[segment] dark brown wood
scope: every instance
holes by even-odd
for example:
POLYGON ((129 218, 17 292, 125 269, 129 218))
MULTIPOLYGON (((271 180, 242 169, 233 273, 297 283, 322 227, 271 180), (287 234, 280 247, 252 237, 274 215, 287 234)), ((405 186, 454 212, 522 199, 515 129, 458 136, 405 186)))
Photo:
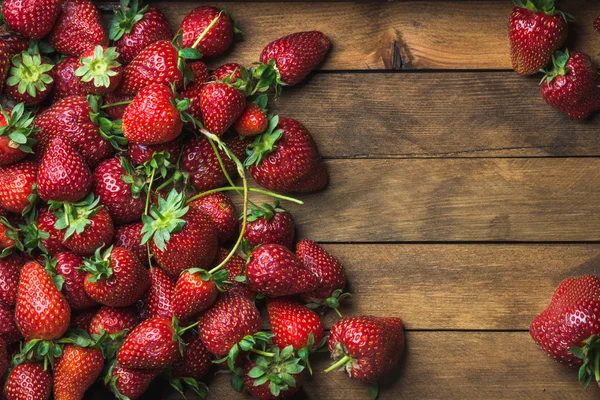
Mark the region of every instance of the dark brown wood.
MULTIPOLYGON (((347 3, 311 2, 255 3, 251 4, 234 2, 213 4, 227 9, 235 14, 245 35, 245 40, 235 45, 233 56, 227 59, 247 64, 257 61, 261 50, 268 42, 295 31, 319 29, 331 37, 334 48, 321 68, 329 70, 454 69, 510 69, 507 35, 507 22, 513 2, 503 0, 485 1, 419 1, 347 3)), ((593 1, 570 0, 560 2, 561 9, 574 14, 578 22, 573 27, 574 46, 595 56, 600 48, 600 36, 593 30, 592 21, 600 12, 600 4, 593 1)), ((200 3, 191 2, 152 2, 166 14, 176 29, 185 15, 200 3)), ((109 9, 118 3, 100 3, 102 9, 109 9)))

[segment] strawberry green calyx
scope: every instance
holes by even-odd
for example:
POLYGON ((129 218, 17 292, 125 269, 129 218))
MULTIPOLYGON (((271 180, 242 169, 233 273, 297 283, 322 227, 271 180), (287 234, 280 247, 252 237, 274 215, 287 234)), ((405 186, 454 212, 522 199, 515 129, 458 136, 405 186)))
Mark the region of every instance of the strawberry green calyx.
POLYGON ((103 110, 106 106, 114 106, 119 105, 119 103, 115 103, 104 106, 102 104, 102 97, 97 95, 90 95, 86 98, 91 109, 90 120, 97 126, 102 137, 109 142, 114 149, 120 151, 125 151, 124 146, 128 145, 128 140, 123 135, 121 120, 111 120, 103 110))
POLYGON ((243 352, 251 352, 266 357, 273 357, 276 353, 265 351, 267 345, 274 335, 272 333, 264 332, 257 332, 256 334, 244 336, 238 343, 233 345, 228 354, 228 355, 218 360, 213 361, 213 363, 218 364, 226 361, 229 369, 234 372, 236 371, 235 363, 239 355, 243 352), (256 348, 260 346, 263 350, 256 348))
POLYGON ((133 0, 130 4, 129 0, 121 0, 119 8, 115 9, 113 19, 109 28, 109 38, 113 41, 120 39, 125 34, 131 33, 134 25, 143 19, 144 15, 148 9, 148 5, 140 9, 138 0, 133 0))
POLYGON ((11 243, 6 243, 1 246, 0 251, 0 258, 3 258, 11 254, 15 249, 20 251, 24 251, 24 246, 22 242, 21 243, 20 233, 18 229, 11 225, 9 221, 4 217, 0 217, 0 225, 4 230, 3 234, 11 243))
POLYGON ((557 51, 552 57, 552 66, 548 69, 540 71, 545 74, 540 83, 542 83, 545 81, 548 83, 552 82, 557 76, 563 76, 567 74, 569 70, 566 64, 568 63, 570 56, 568 49, 565 49, 565 51, 557 51))
POLYGON ((257 220, 263 217, 267 222, 274 217, 276 213, 288 213, 289 211, 280 207, 279 206, 280 201, 275 201, 273 205, 266 203, 261 206, 257 206, 248 211, 248 222, 252 222, 257 220))
POLYGON ((560 11, 555 8, 555 0, 514 0, 515 5, 533 12, 542 12, 550 16, 559 15, 565 19, 565 21, 575 21, 574 17, 570 14, 560 11))
POLYGON ((327 336, 325 336, 317 343, 315 343, 315 339, 313 333, 311 332, 308 338, 307 344, 304 348, 298 349, 297 354, 299 358, 303 361, 311 376, 313 373, 310 363, 309 358, 310 353, 315 352, 322 348, 327 342, 327 336))
POLYGON ((114 70, 122 65, 118 61, 119 54, 114 46, 106 49, 99 45, 94 48, 93 58, 81 58, 80 61, 83 65, 74 71, 75 76, 79 76, 82 82, 93 82, 95 87, 110 87, 110 77, 116 76, 118 72, 114 70))
POLYGON ((141 232, 143 235, 141 244, 145 244, 152 238, 156 246, 161 250, 166 249, 166 244, 170 239, 172 233, 176 233, 182 230, 186 222, 182 218, 189 211, 189 206, 185 205, 186 202, 184 194, 173 189, 168 195, 166 199, 161 196, 158 197, 158 204, 151 207, 149 214, 142 216, 142 221, 144 225, 141 232))
POLYGON ((189 330, 194 328, 198 325, 198 321, 182 328, 179 324, 179 320, 173 315, 172 321, 172 325, 174 333, 172 338, 174 342, 177 342, 179 349, 180 354, 183 356, 186 344, 183 340, 183 334, 189 330))
POLYGON ((94 198, 94 195, 90 193, 85 199, 77 203, 67 203, 52 201, 48 202, 50 210, 54 211, 57 220, 54 225, 56 229, 65 231, 63 240, 66 240, 76 233, 81 235, 87 226, 91 223, 90 218, 96 214, 103 206, 99 205, 99 198, 94 198))
POLYGON ((17 86, 17 90, 21 95, 26 93, 32 97, 35 97, 37 93, 46 90, 47 86, 53 82, 53 78, 48 73, 53 69, 54 65, 44 61, 36 48, 32 51, 26 50, 13 58, 7 81, 8 86, 17 86))
POLYGON ((92 275, 87 280, 91 282, 96 282, 101 279, 106 279, 110 278, 113 274, 113 270, 110 266, 110 257, 112 252, 113 246, 111 246, 102 253, 100 248, 96 249, 94 256, 84 260, 84 264, 80 267, 79 267, 78 271, 82 272, 86 272, 92 275))
POLYGON ((581 347, 573 347, 569 349, 575 356, 583 361, 578 373, 578 378, 587 388, 593 377, 600 387, 600 337, 597 335, 592 335, 581 343, 585 344, 581 347))
POLYGON ((246 151, 248 156, 244 162, 244 166, 259 165, 263 158, 264 157, 276 149, 276 144, 284 132, 280 129, 276 129, 279 122, 279 119, 277 115, 269 116, 269 124, 265 132, 257 137, 248 147, 246 151))
POLYGON ((121 175, 121 180, 130 186, 131 194, 133 198, 138 199, 140 198, 142 193, 146 193, 147 187, 146 177, 142 168, 138 169, 134 168, 129 161, 129 160, 124 157, 120 158, 121 165, 125 173, 121 175))
POLYGON ((287 85, 281 79, 281 75, 276 65, 275 59, 270 59, 267 64, 261 63, 254 63, 253 67, 250 70, 250 74, 255 81, 254 87, 251 91, 251 94, 267 92, 273 86, 275 90, 275 97, 277 98, 281 93, 282 87, 287 85))
POLYGON ((169 377, 169 384, 179 393, 186 399, 186 392, 189 391, 193 392, 200 399, 206 399, 209 390, 206 384, 195 379, 190 377, 169 377))
POLYGON ((271 394, 276 398, 283 392, 296 387, 296 380, 293 375, 299 375, 304 371, 305 367, 300 364, 301 359, 294 356, 294 348, 290 345, 281 350, 277 346, 271 350, 274 355, 268 358, 262 357, 258 357, 255 361, 257 365, 248 371, 248 376, 254 380, 253 386, 260 386, 268 382, 271 394))
POLYGON ((106 360, 110 360, 115 359, 117 354, 125 339, 129 329, 125 329, 117 333, 112 334, 108 334, 104 329, 101 329, 100 334, 95 334, 91 335, 90 339, 95 347, 97 347, 102 351, 103 355, 106 360))
POLYGON ((323 372, 327 373, 342 368, 349 370, 354 360, 350 355, 349 356, 341 343, 337 343, 332 354, 332 358, 334 359, 335 363, 329 367, 323 372))
POLYGON ((63 276, 56 272, 57 261, 55 257, 52 257, 46 254, 41 255, 44 259, 44 269, 48 274, 52 280, 59 291, 62 291, 63 286, 65 281, 63 276))
POLYGON ((225 286, 233 283, 227 281, 229 273, 225 270, 220 269, 220 270, 214 272, 210 272, 200 268, 192 268, 187 271, 192 274, 198 274, 203 281, 207 282, 212 280, 219 291, 224 291, 225 286))
POLYGON ((24 103, 19 103, 9 112, 0 105, 0 112, 6 121, 6 125, 0 127, 0 136, 7 136, 10 140, 9 147, 16 148, 26 153, 33 153, 32 146, 38 141, 31 136, 40 129, 34 127, 33 123, 34 119, 34 115, 28 111, 26 113, 24 103))

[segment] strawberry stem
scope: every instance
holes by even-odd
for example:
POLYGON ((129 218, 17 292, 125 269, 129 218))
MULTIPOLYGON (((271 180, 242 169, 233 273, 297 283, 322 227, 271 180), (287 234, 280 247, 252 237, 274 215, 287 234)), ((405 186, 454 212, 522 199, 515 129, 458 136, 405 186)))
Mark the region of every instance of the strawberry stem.
MULTIPOLYGON (((145 204, 144 215, 148 215, 150 199, 151 196, 152 186, 155 175, 156 168, 152 168, 152 170, 149 181, 148 185, 148 189, 145 204)), ((152 263, 151 258, 152 258, 150 246, 149 242, 147 242, 146 245, 148 261, 150 270, 152 270, 152 263)))
POLYGON ((252 347, 249 351, 254 353, 260 355, 267 357, 274 357, 275 355, 274 353, 270 352, 268 352, 260 350, 253 348, 252 347))
POLYGON ((126 105, 130 104, 134 100, 125 100, 123 101, 117 102, 103 105, 99 108, 103 109, 115 106, 126 105))
POLYGON ((596 352, 594 360, 594 365, 595 377, 596 381, 600 384, 600 352, 596 352))
POLYGON ((221 13, 219 13, 204 30, 198 38, 191 47, 191 48, 195 49, 208 33, 217 22, 221 16, 221 13))
POLYGON ((328 373, 341 367, 345 365, 351 361, 352 359, 350 356, 346 355, 345 356, 332 365, 323 372, 328 373))
MULTIPOLYGON (((272 197, 302 205, 303 201, 290 197, 282 195, 272 192, 260 189, 254 188, 248 188, 248 192, 263 194, 272 197)), ((236 190, 234 191, 243 190, 243 187, 235 186, 229 187, 223 187, 209 190, 190 197, 187 201, 188 204, 193 201, 206 195, 218 192, 229 191, 236 190)))

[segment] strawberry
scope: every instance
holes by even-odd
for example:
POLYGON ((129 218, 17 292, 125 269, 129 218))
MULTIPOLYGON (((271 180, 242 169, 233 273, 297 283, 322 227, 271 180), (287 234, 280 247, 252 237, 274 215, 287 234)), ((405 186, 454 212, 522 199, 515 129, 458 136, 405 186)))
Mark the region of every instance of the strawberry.
POLYGON ((299 302, 288 298, 268 299, 267 305, 269 324, 274 335, 273 342, 282 350, 288 346, 292 346, 295 350, 299 350, 313 344, 318 343, 324 338, 324 330, 323 325, 317 313, 311 310, 299 302))
POLYGON ((131 400, 134 400, 140 397, 148 388, 150 384, 157 376, 161 374, 162 369, 138 369, 126 368, 116 363, 109 371, 107 378, 111 390, 118 397, 127 398, 131 400))
POLYGON ((0 84, 0 94, 4 88, 4 81, 7 75, 10 68, 12 55, 9 52, 8 45, 0 41, 0 79, 1 77, 0 84))
POLYGON ((33 121, 31 112, 26 112, 23 103, 18 103, 12 110, 8 110, 0 106, 0 165, 6 165, 14 163, 24 158, 28 153, 32 153, 32 147, 35 143, 33 136, 37 133, 37 129, 32 124, 33 121))
POLYGON ((218 136, 222 136, 227 131, 243 112, 246 106, 246 99, 244 93, 240 90, 225 83, 214 82, 206 84, 202 90, 200 97, 200 107, 205 128, 210 132, 218 136))
POLYGON ((320 64, 330 47, 330 41, 323 33, 316 31, 294 33, 276 40, 268 44, 262 51, 260 58, 261 63, 274 65, 276 72, 277 82, 285 85, 292 86, 297 84, 303 80, 310 72, 320 64))
POLYGON ((49 400, 52 390, 52 378, 49 371, 46 371, 40 364, 30 363, 24 363, 16 366, 10 373, 4 387, 4 393, 7 400, 24 400, 28 399, 45 400, 49 400))
MULTIPOLYGON (((246 283, 238 281, 244 277, 244 273, 246 262, 243 258, 234 253, 227 263, 223 265, 222 269, 228 272, 227 282, 231 282, 231 285, 225 285, 222 287, 222 291, 236 293, 240 294, 254 301, 256 297, 256 293, 251 290, 246 283)), ((215 264, 215 266, 221 263, 228 256, 230 251, 224 248, 219 248, 219 250, 215 264)))
POLYGON ((35 153, 44 153, 48 144, 54 136, 64 136, 70 139, 78 151, 90 167, 94 168, 112 153, 111 142, 105 138, 111 131, 112 127, 106 128, 100 127, 100 123, 110 123, 107 119, 101 118, 97 112, 95 101, 90 105, 85 97, 79 96, 70 96, 59 101, 36 117, 35 124, 40 130, 37 135, 39 142, 35 153))
POLYGON ((66 251, 67 250, 62 241, 65 234, 55 227, 57 219, 53 212, 48 209, 48 207, 42 207, 39 211, 34 227, 37 227, 37 236, 40 243, 46 250, 49 255, 55 255, 62 251, 66 251))
POLYGON ((54 374, 54 378, 53 391, 55 400, 76 400, 83 399, 86 391, 95 381, 102 371, 104 364, 104 360, 102 352, 99 348, 87 347, 83 347, 73 344, 66 344, 62 355, 58 360, 53 370, 54 374))
POLYGON ((547 65, 555 51, 563 46, 568 36, 567 15, 555 9, 553 0, 515 0, 516 7, 512 10, 509 23, 509 30, 510 52, 513 69, 521 75, 529 75, 534 74, 547 65))
POLYGON ((41 39, 51 31, 60 12, 62 0, 4 0, 2 7, 2 12, 4 20, 11 29, 30 39, 41 39))
MULTIPOLYGON (((55 212, 57 219, 55 227, 63 232, 63 244, 69 249, 79 255, 91 255, 98 249, 111 242, 114 234, 114 228, 112 220, 106 208, 98 205, 98 199, 94 199, 92 194, 81 202, 73 204, 64 204, 62 209, 57 209, 55 212)), ((60 202, 52 208, 61 207, 60 202)))
POLYGON ((252 301, 243 296, 233 293, 224 293, 217 301, 214 306, 203 313, 199 318, 199 325, 198 330, 204 344, 211 353, 217 356, 222 356, 228 354, 234 345, 235 345, 247 335, 253 335, 261 330, 261 325, 260 313, 252 301))
POLYGON ((175 95, 170 88, 162 84, 151 84, 141 89, 133 100, 126 108, 122 120, 122 127, 124 136, 131 142, 146 145, 159 144, 171 141, 178 137, 182 130, 183 126, 183 122, 180 108, 185 106, 184 101, 175 105, 175 95))
POLYGON ((257 293, 273 297, 283 296, 308 292, 315 289, 318 284, 316 276, 304 266, 292 252, 287 248, 283 246, 274 244, 267 244, 259 247, 252 252, 250 259, 246 267, 246 273, 250 287, 257 293))
POLYGON ((3 24, 0 27, 0 41, 4 46, 4 50, 9 56, 9 58, 22 52, 29 48, 29 41, 18 33, 12 31, 3 24))
POLYGON ((140 261, 144 264, 148 264, 148 259, 147 250, 145 245, 140 245, 142 237, 141 231, 143 227, 143 223, 131 223, 133 224, 122 225, 116 228, 113 242, 115 246, 124 248, 130 251, 137 256, 140 261))
POLYGON ((264 132, 268 126, 268 121, 266 111, 257 104, 253 102, 247 104, 245 109, 238 119, 234 123, 233 127, 238 134, 244 136, 255 136, 264 132))
POLYGON ((70 56, 79 57, 87 50, 91 47, 97 45, 108 46, 108 37, 104 29, 100 13, 94 4, 89 0, 64 0, 61 12, 57 18, 56 23, 49 36, 49 42, 56 51, 70 56))
POLYGON ((36 199, 35 193, 37 172, 38 167, 36 163, 29 161, 24 161, 19 163, 3 167, 0 167, 0 206, 9 211, 20 214, 29 209, 36 199))
POLYGON ((0 259, 0 304, 9 307, 14 307, 16 303, 20 272, 23 265, 23 259, 18 254, 11 254, 0 259))
POLYGON ((190 207, 195 208, 203 212, 208 216, 209 216, 215 227, 218 235, 219 242, 222 243, 230 239, 236 230, 237 226, 237 216, 235 206, 230 198, 221 192, 217 192, 203 196, 189 203, 190 207))
POLYGON ((13 57, 6 82, 6 93, 17 102, 22 102, 27 106, 37 105, 44 101, 51 91, 53 87, 54 79, 53 64, 41 57, 36 48, 29 51, 24 51, 17 56, 13 57))
POLYGON ((117 120, 118 119, 122 119, 123 115, 128 104, 112 105, 114 103, 119 103, 129 101, 134 99, 135 95, 127 95, 120 93, 118 89, 117 90, 109 93, 104 96, 104 105, 107 106, 104 111, 108 114, 110 118, 117 120))
POLYGON ((180 144, 179 140, 174 140, 169 142, 152 145, 147 145, 132 143, 129 144, 128 149, 128 155, 135 164, 141 165, 150 160, 151 160, 155 153, 164 152, 167 160, 171 162, 175 162, 180 152, 180 144))
POLYGON ((562 52, 558 51, 552 59, 553 67, 545 71, 546 75, 542 83, 541 89, 542 95, 548 104, 558 109, 569 117, 579 119, 586 119, 594 112, 600 110, 600 81, 597 70, 589 56, 580 52, 569 53, 568 51, 562 52))
POLYGON ((152 318, 142 322, 128 335, 118 353, 117 358, 120 365, 130 368, 151 369, 157 369, 166 367, 177 359, 179 343, 181 340, 181 334, 187 329, 173 326, 170 320, 159 318, 152 318))
POLYGON ((87 93, 102 95, 115 91, 119 85, 122 78, 123 68, 119 62, 119 54, 114 47, 107 48, 106 46, 97 45, 89 48, 81 54, 77 68, 74 72, 75 76, 79 77, 87 93))
POLYGON ((272 206, 269 204, 263 204, 262 207, 254 207, 248 213, 246 230, 244 233, 244 237, 250 244, 253 249, 263 244, 278 244, 292 249, 295 233, 295 221, 290 212, 280 207, 278 201, 272 206))
POLYGON ((68 328, 70 319, 70 308, 66 299, 57 288, 51 278, 41 265, 35 262, 28 262, 22 268, 19 282, 15 316, 16 321, 20 331, 27 339, 36 339, 51 340, 60 338, 68 328))
POLYGON ((200 51, 204 57, 213 57, 223 54, 231 45, 234 38, 234 33, 238 31, 234 23, 227 12, 211 6, 200 6, 190 12, 182 21, 181 26, 184 47, 193 47, 200 51), (200 41, 196 43, 201 35, 212 23, 212 26, 200 41), (213 19, 218 18, 213 24, 213 19))
POLYGON ((222 286, 223 282, 228 276, 227 271, 218 271, 214 276, 210 273, 204 270, 197 268, 193 268, 182 272, 177 281, 173 298, 173 314, 179 319, 186 319, 195 315, 211 307, 215 302, 219 293, 218 286, 222 286))
MULTIPOLYGON (((184 145, 181 160, 182 171, 189 173, 192 185, 201 192, 222 186, 227 183, 226 178, 222 171, 217 157, 208 140, 203 134, 194 138, 184 145)), ((221 139, 231 152, 239 158, 243 156, 246 150, 246 141, 232 136, 221 139)), ((219 149, 219 155, 227 171, 231 176, 236 170, 235 163, 225 155, 223 151, 219 149)))
POLYGON ((56 255, 54 260, 51 259, 45 269, 54 274, 58 274, 63 280, 61 291, 65 297, 71 309, 76 310, 84 309, 96 306, 98 304, 95 300, 91 299, 85 290, 85 282, 86 274, 78 269, 84 265, 83 258, 71 252, 61 252, 56 255))
POLYGON ((600 16, 598 16, 594 21, 594 27, 596 31, 600 32, 600 16))
POLYGON ((191 333, 184 336, 184 341, 186 344, 184 352, 182 357, 173 363, 171 373, 172 376, 177 377, 185 377, 199 379, 208 372, 212 364, 212 357, 202 342, 201 338, 197 334, 191 333))
POLYGON ((18 342, 24 338, 20 331, 17 325, 15 318, 15 314, 13 309, 6 306, 0 304, 0 338, 4 339, 9 344, 18 342))
POLYGON ((94 308, 90 308, 77 311, 73 311, 71 316, 70 329, 80 329, 84 331, 88 331, 90 324, 92 320, 96 314, 97 310, 94 308))
POLYGON ((168 21, 164 15, 160 11, 153 7, 147 6, 140 8, 140 3, 136 0, 124 2, 116 11, 109 29, 109 35, 117 51, 121 54, 121 58, 124 63, 130 63, 135 57, 139 53, 148 46, 158 41, 171 39, 173 35, 168 21))
POLYGON ((157 205, 152 205, 149 216, 143 216, 144 227, 141 231, 144 235, 141 243, 146 243, 152 238, 151 248, 153 255, 160 266, 173 276, 177 276, 184 270, 190 268, 206 268, 211 265, 216 256, 218 245, 217 233, 209 217, 203 213, 185 205, 185 195, 172 190, 166 199, 159 197, 157 205))
POLYGON ((129 308, 116 308, 104 306, 99 309, 90 322, 87 330, 90 335, 100 335, 103 331, 109 334, 117 334, 124 330, 132 330, 137 324, 137 319, 133 311, 129 308))
POLYGON ((142 319, 146 319, 159 317, 169 320, 174 316, 173 307, 176 281, 159 268, 153 268, 150 272, 150 286, 143 299, 143 308, 141 314, 142 319))
POLYGON ((88 93, 77 75, 75 76, 74 72, 79 63, 79 59, 76 57, 65 57, 62 61, 58 62, 53 69, 54 75, 54 81, 52 98, 52 102, 56 102, 64 98, 71 96, 84 96, 88 93))
POLYGON ((116 224, 121 224, 139 220, 144 210, 144 200, 141 193, 144 182, 139 182, 139 178, 133 174, 133 170, 127 160, 119 158, 110 158, 102 162, 95 170, 93 174, 93 192, 96 197, 100 199, 100 203, 105 206, 116 224))
POLYGON ((323 169, 321 157, 316 144, 307 129, 299 122, 290 118, 280 118, 276 116, 271 119, 268 130, 255 140, 248 151, 249 156, 244 163, 249 166, 249 171, 256 182, 267 189, 279 192, 306 192, 319 190, 323 188, 327 182, 326 173, 323 169), (315 180, 316 172, 325 177, 325 181, 321 179, 315 180))
POLYGON ((404 341, 403 324, 400 318, 386 317, 361 316, 352 318, 343 319, 336 323, 331 329, 328 341, 329 350, 335 363, 325 371, 328 372, 343 367, 351 378, 368 382, 376 381, 392 369, 402 356, 404 348, 404 341))
POLYGON ((233 84, 236 80, 242 78, 242 68, 243 68, 240 64, 236 63, 228 63, 220 66, 213 71, 211 75, 218 81, 222 81, 228 78, 229 83, 233 84))
POLYGON ((7 343, 0 336, 0 376, 3 376, 6 371, 7 370, 9 365, 8 360, 8 356, 7 343))
POLYGON ((38 186, 37 186, 40 197, 46 201, 62 201, 75 202, 84 198, 91 189, 92 179, 92 175, 88 166, 71 141, 66 137, 58 135, 52 138, 40 163, 37 178, 38 186))
POLYGON ((286 399, 292 397, 300 388, 303 380, 302 373, 305 367, 299 364, 300 359, 293 357, 293 348, 290 346, 280 351, 276 346, 272 351, 275 355, 272 357, 260 357, 255 361, 248 362, 244 368, 243 373, 243 381, 246 388, 251 395, 256 398, 262 400, 273 400, 286 399))
POLYGON ((207 66, 201 61, 188 62, 188 68, 191 70, 193 78, 192 82, 188 83, 186 87, 180 92, 181 97, 190 101, 189 107, 185 110, 197 120, 202 120, 202 112, 200 106, 200 99, 203 88, 209 80, 209 72, 207 66))
POLYGON ((86 259, 80 270, 87 272, 86 279, 84 285, 86 291, 90 297, 101 304, 113 307, 126 307, 135 304, 143 295, 150 285, 150 281, 148 272, 133 253, 126 249, 117 247, 110 247, 102 254, 99 248, 93 258, 86 259))
POLYGON ((346 277, 343 265, 334 257, 312 240, 300 240, 296 246, 296 255, 305 266, 309 270, 316 276, 319 283, 317 287, 312 291, 301 295, 304 301, 316 304, 325 304, 337 310, 339 306, 339 299, 348 296, 342 293, 346 283, 346 277))

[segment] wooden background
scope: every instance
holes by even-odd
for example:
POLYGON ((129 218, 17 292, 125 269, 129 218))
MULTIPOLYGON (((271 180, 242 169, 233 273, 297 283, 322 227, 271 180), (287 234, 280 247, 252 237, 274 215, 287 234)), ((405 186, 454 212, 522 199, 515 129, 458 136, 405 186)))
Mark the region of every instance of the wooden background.
MULTIPOLYGON (((332 38, 333 48, 325 63, 305 84, 285 90, 275 109, 282 115, 297 118, 309 127, 328 163, 331 184, 324 192, 304 197, 305 207, 292 207, 301 238, 311 238, 322 243, 345 264, 354 298, 344 311, 346 315, 368 314, 402 316, 407 328, 407 354, 400 367, 382 384, 381 399, 597 399, 600 393, 593 386, 585 390, 576 381, 576 373, 551 361, 531 340, 527 329, 534 316, 544 308, 558 283, 565 277, 600 271, 600 116, 588 122, 573 122, 545 104, 539 93, 539 77, 521 78, 510 70, 506 27, 512 4, 509 0, 456 1, 455 0, 357 2, 246 2, 214 3, 234 13, 246 37, 223 59, 248 64, 257 60, 262 48, 272 40, 295 31, 319 29, 332 38)), ((367 399, 367 388, 339 373, 321 374, 328 361, 324 356, 314 363, 317 374, 305 384, 302 399, 367 399)), ((589 52, 599 62, 600 34, 593 31, 592 21, 600 12, 600 3, 594 0, 562 0, 559 7, 578 18, 571 31, 570 47, 589 52)), ((154 2, 176 26, 199 2, 154 2)), ((210 381, 211 399, 248 398, 233 392, 225 375, 220 375, 210 381)), ((99 3, 107 15, 115 3, 99 3)), ((327 319, 328 328, 336 320, 332 314, 327 319)))

